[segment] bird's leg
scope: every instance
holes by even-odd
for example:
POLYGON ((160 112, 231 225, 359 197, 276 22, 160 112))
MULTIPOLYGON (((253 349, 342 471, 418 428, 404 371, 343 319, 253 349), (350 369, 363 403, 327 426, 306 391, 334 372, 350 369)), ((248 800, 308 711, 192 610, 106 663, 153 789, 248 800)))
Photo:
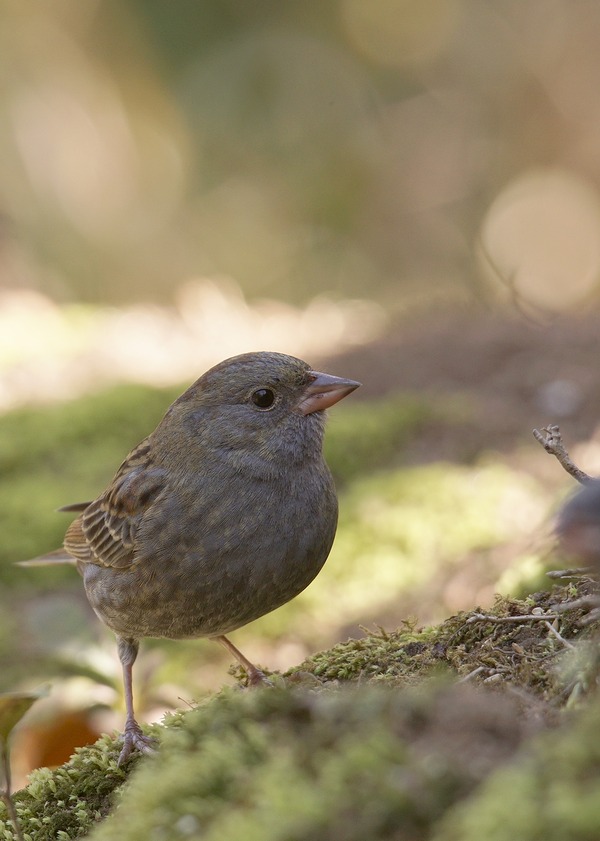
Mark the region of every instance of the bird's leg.
POLYGON ((149 737, 145 736, 135 718, 133 705, 132 668, 138 653, 139 645, 138 639, 124 638, 117 636, 119 658, 122 663, 124 692, 126 709, 126 718, 123 736, 123 747, 119 756, 118 765, 122 765, 134 750, 147 754, 151 754, 155 752, 153 745, 156 741, 149 737))
POLYGON ((248 685, 254 687, 264 685, 268 686, 272 685, 264 673, 255 666, 231 643, 225 635, 220 635, 213 638, 227 649, 241 665, 246 672, 248 681, 248 685))

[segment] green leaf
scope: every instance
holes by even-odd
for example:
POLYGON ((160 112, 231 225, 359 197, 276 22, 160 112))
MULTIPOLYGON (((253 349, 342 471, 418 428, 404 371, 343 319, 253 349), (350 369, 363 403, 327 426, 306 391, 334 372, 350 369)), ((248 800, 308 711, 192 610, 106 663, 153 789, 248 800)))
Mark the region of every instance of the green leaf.
POLYGON ((6 743, 12 730, 34 703, 39 699, 47 695, 48 693, 47 689, 43 688, 35 691, 19 691, 4 693, 0 693, 0 741, 6 743))

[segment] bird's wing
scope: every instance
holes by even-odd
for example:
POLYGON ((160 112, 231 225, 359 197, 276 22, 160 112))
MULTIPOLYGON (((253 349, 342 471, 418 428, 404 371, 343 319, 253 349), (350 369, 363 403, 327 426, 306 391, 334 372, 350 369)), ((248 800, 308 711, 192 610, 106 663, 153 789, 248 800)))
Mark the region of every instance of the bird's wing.
POLYGON ((71 525, 66 534, 64 545, 67 552, 81 562, 117 568, 125 568, 134 563, 135 538, 138 527, 155 498, 165 489, 165 471, 153 464, 150 438, 146 439, 131 452, 119 469, 113 481, 105 492, 87 506, 83 512, 71 525))

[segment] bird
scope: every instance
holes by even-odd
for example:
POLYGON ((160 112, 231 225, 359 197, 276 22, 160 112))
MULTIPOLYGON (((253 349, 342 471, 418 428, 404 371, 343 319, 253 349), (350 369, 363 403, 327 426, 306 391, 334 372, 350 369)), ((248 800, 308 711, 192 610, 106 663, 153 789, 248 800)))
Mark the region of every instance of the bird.
POLYGON ((567 499, 560 509, 556 519, 555 532, 561 548, 567 555, 586 565, 575 569, 558 571, 552 577, 585 577, 596 581, 593 591, 563 604, 589 611, 578 623, 583 626, 600 621, 600 592, 598 592, 598 582, 600 578, 600 479, 587 477, 578 490, 567 499))
POLYGON ((134 712, 132 672, 142 638, 190 639, 207 637, 222 644, 246 671, 249 686, 266 682, 265 676, 230 641, 226 635, 288 602, 309 585, 324 565, 335 538, 339 507, 334 481, 322 453, 326 410, 359 387, 359 382, 316 371, 304 361, 282 353, 262 351, 232 356, 209 369, 172 403, 154 431, 129 453, 104 491, 92 501, 67 505, 60 510, 79 514, 67 530, 62 548, 24 563, 75 563, 81 575, 87 598, 98 618, 115 633, 122 670, 126 715, 119 762, 121 766, 132 753, 154 753, 154 741, 143 733, 134 712))
POLYGON ((590 479, 568 498, 559 511, 556 522, 556 534, 564 550, 581 561, 588 564, 599 574, 600 570, 600 479, 590 479))

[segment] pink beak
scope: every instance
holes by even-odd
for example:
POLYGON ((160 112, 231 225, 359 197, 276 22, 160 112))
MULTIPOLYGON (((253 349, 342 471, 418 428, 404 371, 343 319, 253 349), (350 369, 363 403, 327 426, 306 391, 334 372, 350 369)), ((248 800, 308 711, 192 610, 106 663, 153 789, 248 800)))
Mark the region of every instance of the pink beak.
POLYGON ((347 379, 343 379, 329 374, 314 371, 310 371, 309 375, 314 378, 304 391, 298 406, 299 411, 304 415, 324 410, 332 406, 360 386, 359 382, 347 379))

